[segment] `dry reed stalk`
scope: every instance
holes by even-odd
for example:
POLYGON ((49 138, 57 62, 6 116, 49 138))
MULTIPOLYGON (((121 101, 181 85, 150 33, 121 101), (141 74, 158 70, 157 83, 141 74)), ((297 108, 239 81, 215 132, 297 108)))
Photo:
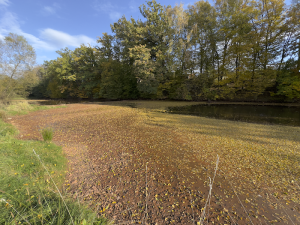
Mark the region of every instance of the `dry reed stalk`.
MULTIPOLYGON (((210 180, 209 187, 209 192, 206 203, 205 204, 202 214, 202 217, 201 215, 199 223, 202 224, 203 224, 203 222, 205 218, 205 214, 208 203, 209 203, 207 214, 209 217, 209 212, 210 202, 212 189, 214 181, 218 167, 219 161, 219 156, 217 155, 216 167, 215 168, 213 180, 211 180, 210 176, 209 179, 210 180)), ((208 222, 208 218, 207 216, 207 220, 208 222)))

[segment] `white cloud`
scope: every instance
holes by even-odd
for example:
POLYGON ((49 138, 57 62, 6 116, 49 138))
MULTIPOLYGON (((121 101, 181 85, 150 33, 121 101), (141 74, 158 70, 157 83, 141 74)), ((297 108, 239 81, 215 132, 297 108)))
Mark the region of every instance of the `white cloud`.
POLYGON ((16 15, 8 11, 6 11, 0 19, 0 38, 2 38, 11 32, 20 35, 24 36, 29 43, 37 50, 55 51, 61 48, 68 47, 78 47, 82 44, 89 44, 93 45, 97 43, 95 40, 84 35, 71 35, 61 31, 54 30, 49 28, 41 30, 38 37, 28 33, 24 32, 21 28, 16 15))
POLYGON ((16 34, 24 36, 30 44, 32 44, 35 49, 40 49, 53 50, 53 47, 50 46, 45 42, 36 37, 35 36, 22 31, 21 29, 16 15, 8 11, 6 11, 3 16, 4 17, 0 18, 0 36, 5 36, 10 33, 16 33, 16 34))
POLYGON ((8 6, 10 3, 10 1, 8 0, 0 0, 0 5, 8 6))
POLYGON ((59 31, 52 29, 49 28, 42 30, 40 37, 53 46, 60 48, 68 46, 75 47, 79 47, 81 43, 82 44, 91 44, 91 45, 95 44, 95 40, 84 35, 75 35, 73 36, 61 31, 59 31))

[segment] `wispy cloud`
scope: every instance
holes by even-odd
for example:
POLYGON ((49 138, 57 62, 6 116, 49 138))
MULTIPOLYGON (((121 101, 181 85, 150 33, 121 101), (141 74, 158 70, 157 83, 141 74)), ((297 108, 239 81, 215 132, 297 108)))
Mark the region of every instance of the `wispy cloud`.
POLYGON ((95 2, 94 0, 93 8, 97 11, 103 13, 107 13, 109 15, 110 19, 115 21, 121 18, 122 14, 116 10, 118 7, 114 5, 113 5, 109 2, 106 3, 100 2, 97 0, 95 2))
POLYGON ((115 21, 116 21, 122 17, 122 14, 118 12, 114 11, 112 12, 110 12, 109 15, 110 19, 114 20, 115 21))
POLYGON ((0 34, 5 34, 11 32, 18 32, 20 31, 19 24, 17 20, 17 16, 14 14, 8 11, 5 11, 0 19, 0 34))
POLYGON ((49 46, 49 45, 33 35, 27 33, 22 31, 19 24, 18 19, 16 15, 8 11, 6 11, 0 19, 0 36, 4 37, 5 36, 10 33, 16 33, 16 34, 24 36, 30 44, 32 44, 34 48, 41 48, 49 50, 53 49, 49 46))
POLYGON ((44 11, 50 14, 54 14, 55 13, 55 9, 54 8, 49 6, 45 6, 43 9, 44 11))
POLYGON ((42 13, 47 16, 48 15, 52 15, 56 14, 57 11, 61 8, 59 4, 55 3, 54 3, 50 6, 44 6, 42 10, 42 13))
POLYGON ((131 0, 129 4, 130 13, 131 12, 135 12, 139 11, 139 6, 141 5, 137 4, 134 0, 131 0))
POLYGON ((84 35, 71 35, 67 33, 48 28, 41 30, 38 37, 34 35, 27 33, 22 30, 18 21, 18 17, 14 14, 8 11, 6 11, 0 19, 0 38, 2 38, 11 32, 20 35, 24 36, 29 43, 37 50, 54 51, 66 47, 78 47, 82 44, 89 44, 93 45, 96 44, 96 40, 84 35))
POLYGON ((10 1, 8 0, 0 0, 0 5, 8 6, 10 3, 10 1))
POLYGON ((111 11, 115 8, 110 2, 104 3, 100 3, 97 1, 95 1, 94 5, 96 10, 98 11, 102 11, 106 12, 111 11))

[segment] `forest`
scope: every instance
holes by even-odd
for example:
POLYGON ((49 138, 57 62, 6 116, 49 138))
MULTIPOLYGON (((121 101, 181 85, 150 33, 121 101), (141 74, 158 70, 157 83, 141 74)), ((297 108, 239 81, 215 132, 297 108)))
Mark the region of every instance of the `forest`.
POLYGON ((287 6, 283 0, 215 0, 212 5, 207 1, 198 1, 186 8, 182 5, 170 6, 164 6, 153 0, 141 5, 139 9, 143 19, 137 20, 132 18, 128 19, 124 16, 111 25, 111 34, 104 33, 97 40, 98 46, 89 46, 83 45, 73 50, 67 48, 56 51, 59 56, 56 60, 45 61, 43 65, 36 66, 34 62, 35 52, 23 37, 16 34, 10 34, 0 43, 1 53, 1 69, 0 90, 2 99, 15 95, 20 95, 38 98, 81 99, 164 99, 187 100, 276 101, 300 101, 300 3, 287 6), (22 48, 21 56, 17 57, 11 50, 22 48))

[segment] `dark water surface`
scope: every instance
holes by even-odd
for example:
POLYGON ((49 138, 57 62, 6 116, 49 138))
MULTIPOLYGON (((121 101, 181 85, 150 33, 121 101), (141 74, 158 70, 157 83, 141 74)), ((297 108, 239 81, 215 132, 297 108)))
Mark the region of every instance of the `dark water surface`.
MULTIPOLYGON (((198 104, 196 105, 191 105, 172 107, 167 107, 167 113, 178 114, 190 115, 210 118, 231 120, 263 124, 273 124, 293 126, 300 126, 300 107, 286 106, 273 106, 267 105, 263 106, 259 105, 248 105, 226 104, 198 104)), ((45 105, 56 105, 63 104, 82 103, 86 103, 90 101, 74 100, 51 100, 47 101, 42 101, 38 104, 45 105)), ((124 105, 129 106, 133 108, 139 108, 138 104, 134 102, 125 102, 124 105)), ((121 103, 117 101, 113 101, 107 103, 111 105, 118 105, 121 103)), ((150 106, 152 102, 150 100, 149 104, 150 106)), ((149 107, 152 109, 154 107, 149 107)))
POLYGON ((68 104, 81 103, 85 101, 80 100, 51 100, 41 101, 37 100, 37 102, 41 105, 55 105, 68 104))
POLYGON ((220 119, 248 122, 254 123, 267 124, 273 124, 293 126, 300 126, 300 107, 271 106, 264 106, 242 105, 226 105, 208 104, 206 105, 195 105, 179 107, 169 107, 167 111, 168 113, 190 115, 220 119))

